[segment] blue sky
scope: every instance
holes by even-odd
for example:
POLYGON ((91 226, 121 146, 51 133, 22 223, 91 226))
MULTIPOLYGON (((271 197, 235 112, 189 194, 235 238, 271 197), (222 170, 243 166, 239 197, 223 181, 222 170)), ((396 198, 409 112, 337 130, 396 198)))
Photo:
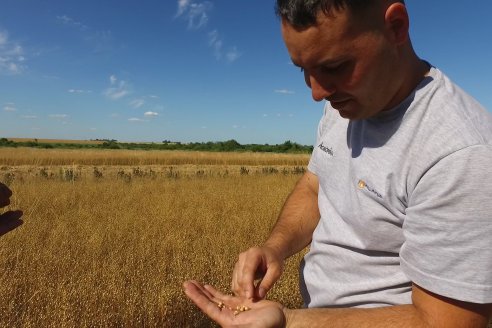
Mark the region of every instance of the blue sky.
MULTIPOLYGON (((303 81, 302 73, 291 64, 280 35, 279 22, 273 12, 274 1, 264 0, 160 0, 2 0, 0 7, 0 137, 60 138, 67 139, 116 139, 122 141, 219 141, 235 139, 241 143, 280 143, 289 140, 312 145, 323 104, 314 102, 303 81)), ((417 53, 443 71, 491 111, 492 107, 492 19, 492 1, 463 2, 406 0, 411 17, 411 36, 417 53)))

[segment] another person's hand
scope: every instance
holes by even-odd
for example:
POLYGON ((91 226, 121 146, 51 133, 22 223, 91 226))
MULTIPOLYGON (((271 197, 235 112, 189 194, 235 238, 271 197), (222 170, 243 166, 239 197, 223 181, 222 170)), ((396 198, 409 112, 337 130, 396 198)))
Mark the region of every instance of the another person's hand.
POLYGON ((250 299, 243 297, 226 295, 207 285, 204 286, 195 281, 188 281, 183 284, 186 295, 208 316, 222 327, 246 327, 271 328, 284 327, 286 321, 283 309, 285 308, 279 303, 265 300, 254 302, 250 299))
POLYGON ((233 273, 231 288, 235 295, 249 299, 257 300, 264 299, 267 293, 282 274, 283 270, 283 260, 272 248, 264 246, 265 247, 253 247, 240 254, 238 260, 235 265, 233 273), (260 280, 256 285, 254 280, 260 280))
POLYGON ((0 184, 0 208, 3 207, 4 207, 10 204, 10 197, 12 196, 12 192, 5 184, 1 183, 0 184))
MULTIPOLYGON (((0 237, 8 232, 13 230, 23 224, 23 222, 20 218, 23 216, 23 212, 18 210, 16 211, 8 211, 4 213, 0 213, 0 237)), ((12 191, 4 184, 0 183, 0 208, 4 207, 10 204, 10 198, 12 195, 12 191)))

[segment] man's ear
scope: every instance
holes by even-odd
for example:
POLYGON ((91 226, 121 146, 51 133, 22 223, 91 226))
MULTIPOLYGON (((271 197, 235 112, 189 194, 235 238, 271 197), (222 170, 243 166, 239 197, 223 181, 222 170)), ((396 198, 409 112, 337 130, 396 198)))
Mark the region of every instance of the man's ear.
POLYGON ((386 30, 389 34, 390 38, 395 44, 400 45, 408 41, 409 35, 409 18, 407 10, 404 4, 400 2, 396 2, 387 7, 385 15, 385 26, 386 30))

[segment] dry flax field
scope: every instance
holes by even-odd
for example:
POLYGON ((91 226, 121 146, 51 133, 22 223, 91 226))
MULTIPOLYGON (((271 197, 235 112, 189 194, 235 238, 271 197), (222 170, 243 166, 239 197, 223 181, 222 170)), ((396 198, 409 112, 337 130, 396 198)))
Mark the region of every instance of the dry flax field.
MULTIPOLYGON (((46 150, 23 148, 0 148, 0 182, 7 184, 13 191, 12 203, 0 213, 19 210, 23 213, 16 228, 0 236, 0 327, 216 327, 185 296, 181 287, 184 280, 196 279, 229 292, 233 266, 240 252, 253 245, 259 244, 266 238, 288 194, 305 169, 309 155, 285 155, 241 153, 213 153, 107 150, 46 150)), ((293 308, 303 306, 298 291, 298 266, 301 256, 288 259, 283 277, 267 297, 293 308)))

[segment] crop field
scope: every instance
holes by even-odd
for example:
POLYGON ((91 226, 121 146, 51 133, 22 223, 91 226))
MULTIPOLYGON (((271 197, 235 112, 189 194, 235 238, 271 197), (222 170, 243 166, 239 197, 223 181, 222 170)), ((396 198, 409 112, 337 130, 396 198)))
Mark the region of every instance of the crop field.
MULTIPOLYGON (((194 279, 213 284, 228 292, 233 266, 239 253, 250 246, 261 243, 269 232, 285 199, 307 164, 307 155, 286 155, 162 152, 106 151, 72 151, 19 148, 15 149, 0 149, 0 180, 13 190, 12 203, 0 212, 20 210, 24 213, 16 223, 18 227, 0 236, 0 327, 215 327, 186 298, 181 287, 183 280, 194 279)), ((298 263, 302 257, 298 256, 287 262, 284 276, 268 297, 292 307, 302 306, 298 290, 298 263)))
MULTIPOLYGON (((48 150, 24 148, 0 148, 0 182, 7 184, 14 192, 11 205, 1 211, 22 211, 21 218, 4 223, 0 215, 0 327, 216 327, 185 297, 181 287, 183 281, 193 279, 212 284, 228 292, 233 266, 239 253, 250 246, 259 244, 266 238, 288 194, 306 168, 308 155, 284 155, 272 154, 127 151, 123 150, 48 150)), ((302 303, 298 290, 298 264, 301 259, 299 255, 288 260, 283 277, 267 297, 280 302, 291 308, 300 307, 302 303)))

